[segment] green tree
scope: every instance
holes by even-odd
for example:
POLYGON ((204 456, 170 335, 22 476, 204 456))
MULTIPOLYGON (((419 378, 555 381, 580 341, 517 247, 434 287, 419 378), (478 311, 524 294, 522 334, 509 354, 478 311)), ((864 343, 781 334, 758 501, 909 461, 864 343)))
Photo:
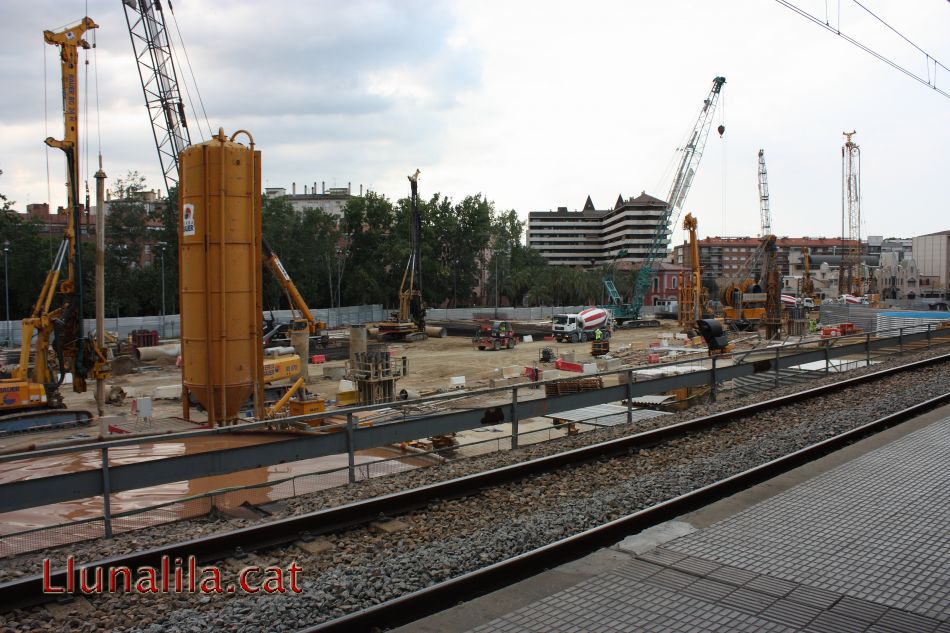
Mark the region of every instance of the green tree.
POLYGON ((409 240, 408 230, 402 231, 395 230, 395 211, 391 202, 383 196, 371 192, 361 197, 351 199, 345 205, 341 227, 349 242, 347 272, 343 290, 343 304, 383 303, 388 306, 395 305, 398 300, 399 285, 405 265, 408 260, 409 240))

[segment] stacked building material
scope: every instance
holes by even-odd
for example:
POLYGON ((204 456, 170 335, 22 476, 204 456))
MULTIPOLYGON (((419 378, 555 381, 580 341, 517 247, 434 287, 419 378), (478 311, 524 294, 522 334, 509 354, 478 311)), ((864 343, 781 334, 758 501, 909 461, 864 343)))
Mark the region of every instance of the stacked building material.
POLYGON ((545 394, 547 397, 595 390, 603 388, 603 379, 599 377, 594 377, 590 378, 581 378, 562 380, 545 384, 545 394))

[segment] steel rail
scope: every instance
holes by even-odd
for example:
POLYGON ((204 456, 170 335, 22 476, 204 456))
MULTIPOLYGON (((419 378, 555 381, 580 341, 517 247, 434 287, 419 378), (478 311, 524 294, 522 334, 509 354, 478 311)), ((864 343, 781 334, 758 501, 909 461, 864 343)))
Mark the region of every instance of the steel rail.
MULTIPOLYGON (((78 587, 81 570, 125 566, 135 569, 141 566, 160 567, 163 556, 171 559, 195 556, 199 564, 225 559, 238 552, 260 550, 281 546, 312 535, 334 532, 375 521, 381 516, 394 516, 421 508, 435 501, 477 495, 482 488, 495 487, 532 476, 648 447, 692 433, 699 432, 768 410, 778 408, 899 373, 933 365, 950 360, 947 354, 868 374, 636 434, 446 481, 226 532, 170 544, 76 566, 73 585, 78 587)), ((0 584, 0 612, 61 599, 63 594, 51 595, 43 593, 44 575, 38 574, 0 584)), ((57 569, 48 575, 50 586, 67 587, 67 569, 57 569)), ((668 507, 669 500, 651 509, 657 517, 668 516, 656 509, 668 507)), ((935 406, 936 398, 916 407, 935 406)), ((760 467, 781 463, 788 456, 760 467)), ((736 478, 732 477, 713 486, 720 486, 736 478)), ((572 542, 582 534, 566 540, 572 542)), ((398 607, 400 598, 392 602, 398 607)), ((616 525, 616 521, 601 527, 616 525)))
POLYGON ((851 444, 857 440, 918 416, 930 409, 950 402, 950 393, 946 393, 745 471, 597 527, 511 558, 334 620, 303 629, 298 633, 350 633, 375 630, 385 630, 412 622, 456 604, 513 584, 558 565, 571 561, 618 542, 627 536, 710 504, 851 444))

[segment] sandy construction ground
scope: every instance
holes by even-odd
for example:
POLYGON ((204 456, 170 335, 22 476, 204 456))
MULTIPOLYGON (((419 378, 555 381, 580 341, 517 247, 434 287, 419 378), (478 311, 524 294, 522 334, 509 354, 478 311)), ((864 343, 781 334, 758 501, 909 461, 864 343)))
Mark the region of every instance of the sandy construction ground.
MULTIPOLYGON (((590 360, 590 343, 562 344, 551 341, 536 341, 518 344, 515 348, 496 351, 478 351, 467 337, 446 337, 410 343, 394 342, 389 345, 395 357, 405 356, 408 360, 409 374, 397 383, 397 389, 410 389, 424 394, 448 389, 450 377, 464 376, 468 388, 487 387, 497 368, 514 365, 552 368, 539 362, 541 350, 550 346, 557 353, 574 352, 576 361, 590 360)), ((157 388, 180 385, 182 376, 171 358, 151 363, 143 363, 134 374, 112 377, 106 386, 119 385, 128 395, 122 404, 106 406, 105 414, 113 421, 122 421, 124 428, 136 432, 184 430, 195 427, 181 419, 182 405, 179 399, 153 399, 153 424, 148 428, 131 413, 131 400, 136 397, 154 396, 157 388)), ((99 428, 92 426, 0 437, 0 450, 10 450, 34 444, 71 438, 94 437, 99 434, 99 428)), ((663 333, 672 333, 678 331, 675 321, 663 321, 663 327, 621 330, 615 332, 610 342, 612 352, 645 349, 663 333)), ((344 367, 343 360, 309 366, 308 389, 329 400, 335 400, 339 380, 324 378, 324 367, 344 367)), ((89 391, 79 394, 73 393, 67 384, 62 389, 68 407, 95 412, 94 386, 91 382, 89 391)), ((199 423, 205 421, 204 414, 192 410, 192 420, 199 423)))

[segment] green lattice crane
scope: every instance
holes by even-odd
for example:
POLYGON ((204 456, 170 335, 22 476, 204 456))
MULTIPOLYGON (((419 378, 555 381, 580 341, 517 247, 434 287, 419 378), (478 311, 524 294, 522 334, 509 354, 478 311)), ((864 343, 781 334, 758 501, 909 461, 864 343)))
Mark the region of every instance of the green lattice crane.
MULTIPOLYGON (((631 307, 636 319, 639 319, 645 297, 656 274, 658 262, 665 255, 669 239, 671 222, 675 211, 677 216, 681 211, 703 152, 709 132, 713 122, 713 117, 722 87, 726 81, 724 77, 716 77, 713 81, 711 90, 704 101, 698 117, 685 146, 678 150, 682 155, 667 198, 667 205, 654 229, 648 253, 642 262, 635 283, 631 307)), ((725 128, 719 125, 719 132, 721 136, 725 128)))

